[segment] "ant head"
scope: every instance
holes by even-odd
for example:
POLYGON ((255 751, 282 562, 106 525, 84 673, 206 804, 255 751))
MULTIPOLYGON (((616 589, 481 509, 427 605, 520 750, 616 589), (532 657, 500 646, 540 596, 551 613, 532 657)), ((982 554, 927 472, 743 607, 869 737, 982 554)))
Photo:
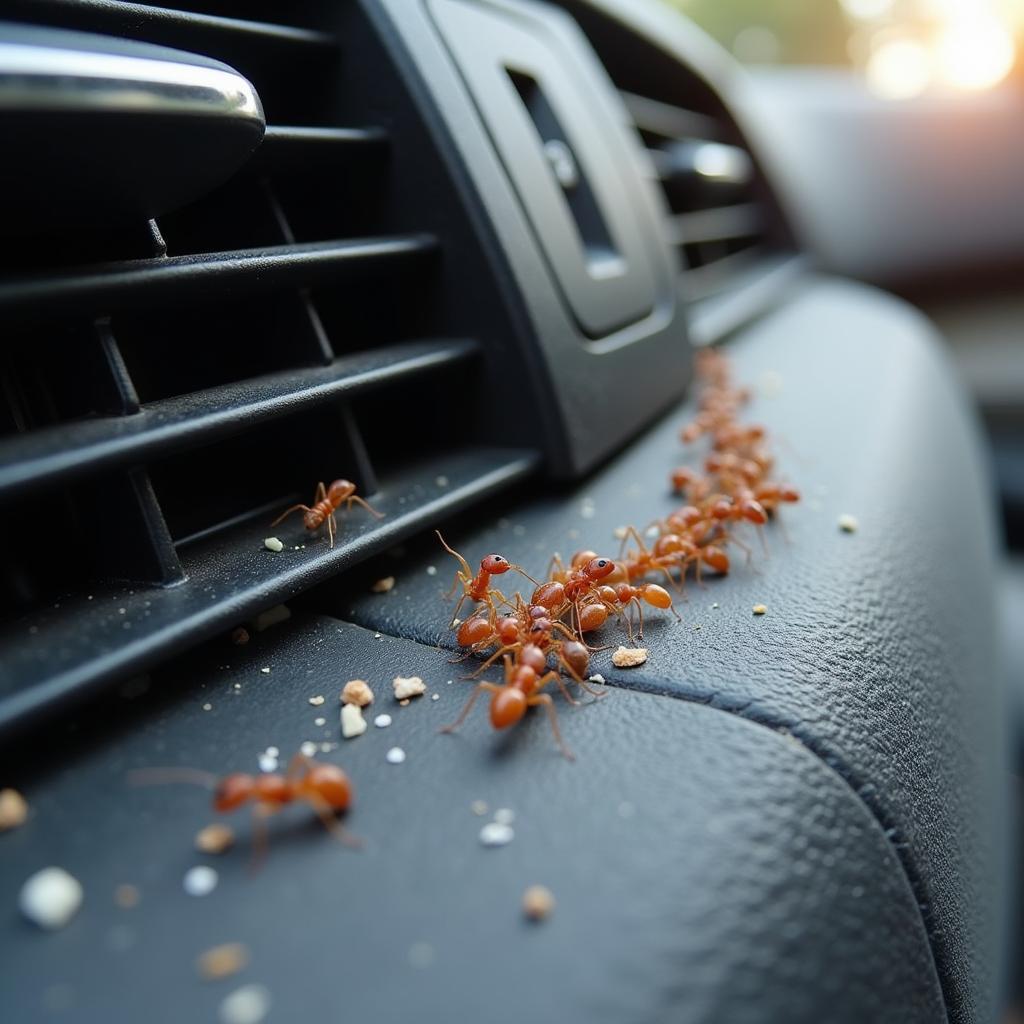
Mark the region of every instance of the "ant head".
POLYGON ((609 559, 601 557, 593 557, 586 565, 583 570, 588 579, 594 581, 605 578, 613 572, 616 567, 614 562, 609 559))
POLYGON ((332 482, 328 488, 327 495, 332 504, 336 505, 356 492, 356 485, 349 480, 339 479, 332 482))
POLYGON ((497 729, 508 728, 521 720, 527 708, 527 698, 523 691, 515 687, 508 686, 499 690, 493 694, 490 706, 490 720, 493 727, 497 729))
POLYGON ((218 784, 214 792, 213 803, 214 809, 219 812, 229 812, 236 809, 252 797, 255 791, 256 780, 250 775, 243 773, 234 773, 223 778, 218 784))
POLYGON ((511 568, 510 564, 506 558, 499 554, 489 554, 481 560, 480 566, 483 571, 491 575, 503 574, 511 568))
POLYGON ((353 788, 347 774, 335 764, 313 764, 303 782, 305 790, 317 796, 335 810, 346 810, 350 805, 354 795, 353 788))

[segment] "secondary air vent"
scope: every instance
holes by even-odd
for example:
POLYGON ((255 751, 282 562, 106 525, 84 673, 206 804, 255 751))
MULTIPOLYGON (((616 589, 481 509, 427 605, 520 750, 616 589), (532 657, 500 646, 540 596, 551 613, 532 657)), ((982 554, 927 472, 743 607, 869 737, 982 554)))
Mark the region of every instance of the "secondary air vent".
POLYGON ((503 444, 491 445, 477 395, 503 400, 515 357, 508 316, 444 166, 370 19, 360 4, 247 5, 247 13, 295 19, 289 26, 222 16, 238 5, 196 0, 192 12, 104 0, 0 1, 0 18, 158 44, 221 60, 252 81, 267 113, 267 137, 236 177, 190 205, 147 222, 35 234, 7 241, 0 269, 0 532, 6 548, 0 575, 0 730, 152 663, 291 595, 531 472, 538 461, 533 438, 495 421, 503 444), (273 515, 294 502, 311 500, 316 482, 346 476, 386 516, 378 522, 358 511, 342 516, 337 547, 310 543, 299 516, 271 531, 273 515), (279 555, 263 549, 263 539, 275 531, 288 545, 279 555))

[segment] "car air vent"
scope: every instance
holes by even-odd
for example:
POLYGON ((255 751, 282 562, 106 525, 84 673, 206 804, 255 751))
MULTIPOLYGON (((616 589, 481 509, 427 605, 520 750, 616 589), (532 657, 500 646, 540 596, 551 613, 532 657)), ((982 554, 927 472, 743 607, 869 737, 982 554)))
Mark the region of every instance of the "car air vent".
POLYGON ((659 184, 667 205, 666 240, 679 254, 682 300, 687 302, 690 340, 696 344, 709 344, 756 313, 801 267, 791 234, 764 175, 723 97, 727 89, 718 85, 738 71, 731 59, 679 13, 653 0, 559 0, 582 27, 616 85, 649 156, 648 166, 659 184))
POLYGON ((0 19, 168 47, 225 63, 252 83, 267 115, 265 140, 238 173, 199 199, 148 221, 42 231, 7 239, 0 261, 0 536, 5 549, 0 576, 0 729, 20 723, 105 684, 143 671, 163 656, 225 629, 532 472, 539 461, 536 416, 488 425, 483 401, 500 402, 514 385, 522 409, 531 410, 529 385, 517 385, 510 315, 441 156, 369 10, 370 5, 249 3, 242 21, 236 3, 194 0, 187 11, 113 0, 0 1, 0 19), (295 502, 311 502, 316 481, 347 477, 385 517, 377 521, 358 508, 342 515, 335 549, 305 532, 299 516, 271 530, 274 515, 295 502), (286 543, 279 554, 263 548, 270 533, 286 543))

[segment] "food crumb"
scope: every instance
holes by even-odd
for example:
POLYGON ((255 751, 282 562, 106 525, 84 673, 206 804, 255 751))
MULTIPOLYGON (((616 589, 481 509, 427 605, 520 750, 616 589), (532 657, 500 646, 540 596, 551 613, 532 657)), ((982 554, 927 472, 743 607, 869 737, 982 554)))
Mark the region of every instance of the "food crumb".
POLYGON ((719 608, 719 604, 718 602, 714 602, 710 605, 712 609, 717 609, 719 608))
POLYGON ((428 565, 426 568, 426 572, 428 576, 435 576, 438 571, 435 565, 428 565))
POLYGON ((279 762, 277 757, 267 752, 258 756, 258 763, 260 771, 264 773, 272 773, 277 771, 279 766, 279 762))
POLYGON ((218 873, 211 867, 204 865, 199 865, 190 869, 186 873, 183 880, 183 886, 186 892, 190 895, 198 897, 206 896, 216 888, 219 878, 218 873))
POLYGON ((202 710, 207 712, 212 710, 212 703, 204 703, 202 706, 202 710))
POLYGON ((374 593, 385 593, 389 592, 394 588, 396 581, 395 576, 388 576, 380 579, 373 583, 370 589, 374 593))
POLYGON ((616 651, 612 654, 612 662, 616 667, 621 668, 636 667, 646 662, 649 651, 645 648, 628 648, 620 645, 616 651))
POLYGON ((344 738, 349 739, 362 735, 367 730, 367 724, 363 716, 361 707, 357 704, 344 704, 341 709, 341 730, 344 738))
POLYGON ((314 724, 319 727, 325 726, 327 720, 323 717, 318 717, 314 719, 314 724))
POLYGON ((482 816, 486 814, 488 810, 488 804, 482 800, 476 800, 471 803, 470 807, 473 814, 478 816, 482 816))
POLYGON ((277 553, 281 552, 284 548, 284 544, 276 537, 269 537, 264 539, 264 547, 268 550, 277 553))
POLYGON ((194 845, 199 852, 210 854, 219 854, 224 852, 232 846, 235 838, 233 830, 228 826, 222 823, 213 823, 201 829, 196 835, 194 845))
POLYGON ((588 682, 594 682, 600 684, 604 684, 606 681, 602 674, 594 674, 589 677, 588 682))
POLYGON ((12 788, 5 788, 0 791, 0 832, 15 828, 23 824, 27 818, 28 812, 28 805, 22 795, 16 790, 12 788))
POLYGON ((82 887, 78 880, 60 867, 48 867, 32 875, 22 886, 19 897, 19 906, 26 917, 42 929, 54 930, 64 927, 76 913, 82 903, 83 895, 82 887))
POLYGON ((859 527, 859 522, 853 515, 847 514, 839 515, 838 522, 839 529, 843 532, 848 533, 855 533, 859 527))
POLYGON ((409 705, 410 701, 409 697, 399 701, 400 706, 405 707, 409 705))
POLYGON ((514 839, 514 831, 510 825, 495 821, 483 826, 479 834, 479 839, 482 845, 489 847, 505 846, 514 839))
POLYGON ((374 638, 380 640, 378 639, 382 639, 382 634, 378 632, 374 632, 374 638))
POLYGON ((391 764, 397 765, 401 764, 405 761, 406 757, 405 751, 399 747, 394 747, 389 749, 386 755, 386 760, 391 764))
MULTIPOLYGON (((270 674, 271 670, 269 666, 263 666, 260 670, 262 674, 270 674)), ((240 684, 236 684, 236 688, 240 688, 240 684)))
POLYGON ((248 984, 237 989, 224 998, 220 1006, 219 1014, 222 1024, 259 1024, 266 1016, 270 1007, 270 995, 266 987, 256 984, 248 984))
POLYGON ((322 695, 316 695, 308 698, 308 703, 313 706, 319 706, 323 705, 325 701, 325 697, 322 695))
POLYGON ((393 680, 393 686, 395 699, 399 701, 406 700, 412 697, 421 695, 426 692, 426 686, 422 679, 416 675, 412 677, 395 677, 393 680))
POLYGON ((117 906, 123 909, 132 909, 139 903, 141 896, 139 889, 135 886, 130 884, 121 884, 115 890, 114 895, 114 899, 117 906))
POLYGON ((435 693, 431 695, 431 700, 433 701, 437 701, 440 699, 439 694, 435 693))
POLYGON ((365 680, 355 679, 348 681, 341 692, 340 698, 343 703, 356 705, 363 707, 373 703, 374 697, 373 691, 365 680))
POLYGON ((316 753, 318 749, 316 743, 309 741, 304 741, 300 746, 300 752, 307 757, 313 757, 316 753))
POLYGON ((374 718, 374 725, 378 728, 385 728, 391 725, 392 719, 390 715, 386 714, 380 714, 374 718))
POLYGON ((228 977, 242 970, 249 963, 249 954, 247 948, 240 943, 226 943, 212 948, 201 954, 197 960, 197 969, 200 976, 207 980, 217 980, 228 977))
POLYGON ((545 920, 553 912, 555 905, 554 897, 549 889, 541 885, 534 885, 527 888, 523 895, 522 905, 525 916, 531 921, 538 922, 545 920))
POLYGON ((248 632, 245 628, 240 626, 233 630, 231 634, 231 641, 234 645, 239 646, 247 644, 250 640, 250 636, 248 632))
POLYGON ((435 478, 435 485, 441 488, 447 487, 449 483, 449 479, 445 475, 440 475, 435 478))
POLYGON ((284 604, 279 604, 258 614, 251 622, 252 627, 258 632, 262 632, 271 627, 278 624, 289 620, 292 614, 290 608, 284 604))
POLYGON ((760 603, 754 605, 752 609, 754 615, 759 616, 764 615, 768 610, 766 605, 760 603))

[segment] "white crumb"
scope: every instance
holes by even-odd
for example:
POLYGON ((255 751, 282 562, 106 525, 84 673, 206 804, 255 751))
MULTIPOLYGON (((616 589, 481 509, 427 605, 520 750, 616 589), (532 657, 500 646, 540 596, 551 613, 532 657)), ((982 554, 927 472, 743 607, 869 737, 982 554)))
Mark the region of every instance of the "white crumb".
MULTIPOLYGON (((260 670, 262 674, 270 674, 271 670, 269 666, 263 666, 260 670)), ((240 688, 240 684, 236 684, 236 688, 240 688)))
POLYGON ((266 773, 272 773, 277 771, 279 766, 278 758, 265 753, 260 755, 258 760, 260 771, 266 773))
POLYGON ((479 839, 483 846, 491 847, 504 846, 511 842, 514 837, 514 831, 511 826, 495 821, 483 826, 479 834, 479 839))
POLYGON ((348 739, 362 735, 368 727, 363 715, 361 707, 356 704, 343 704, 340 716, 342 736, 348 739))
POLYGON ((391 725, 392 719, 390 715, 386 714, 380 714, 374 718, 374 725, 378 728, 385 728, 391 725))
POLYGON ((602 674, 594 674, 589 677, 588 682, 594 682, 600 684, 604 684, 606 681, 602 674))
POLYGON ((449 486, 449 480, 445 475, 440 475, 435 478, 435 483, 437 487, 443 488, 449 486))
POLYGON ((436 567, 432 565, 428 565, 426 568, 427 575, 431 576, 435 576, 438 571, 436 567))
POLYGON ((316 695, 308 698, 308 703, 313 706, 319 706, 323 705, 325 701, 325 697, 322 695, 316 695))
POLYGON ((482 816, 486 814, 488 810, 488 804, 482 800, 474 800, 470 805, 472 813, 478 816, 482 816))
POLYGON ((323 717, 318 717, 314 719, 314 724, 319 727, 325 726, 327 720, 323 717))
POLYGON ((397 765, 402 763, 405 761, 406 757, 405 751, 399 747, 394 747, 389 749, 386 755, 386 760, 391 764, 397 765))
POLYGON ((412 697, 421 695, 426 692, 426 686, 422 679, 416 675, 412 677, 395 677, 393 680, 393 686, 395 699, 400 701, 408 699, 412 697))
POLYGON ((284 544, 276 537, 269 537, 264 539, 264 547, 268 550, 277 553, 281 552, 284 548, 284 544))
POLYGON ((54 930, 64 927, 76 913, 83 901, 83 890, 79 881, 61 867, 48 867, 31 876, 22 886, 19 897, 19 905, 23 914, 40 928, 54 930))
POLYGON ((615 666, 619 668, 624 668, 635 667, 646 662, 649 651, 645 648, 628 648, 620 645, 616 651, 612 654, 612 661, 615 666))
POLYGON ((218 873, 211 867, 204 865, 199 865, 190 869, 185 875, 183 881, 183 886, 186 892, 190 895, 198 897, 206 896, 216 888, 219 878, 218 873))
POLYGON ((437 701, 440 699, 439 694, 435 693, 431 696, 431 701, 437 701))
POLYGON ((859 522, 853 515, 847 514, 841 514, 838 519, 838 526, 841 531, 847 533, 855 533, 859 527, 859 522))
POLYGON ((212 704, 210 703, 204 703, 202 706, 202 710, 207 712, 212 710, 212 704))
POLYGON ((307 757, 313 757, 316 753, 318 748, 316 743, 306 740, 300 746, 300 752, 307 757))
POLYGON ((224 998, 220 1005, 219 1014, 222 1024, 261 1024, 270 1009, 270 995, 266 987, 256 984, 247 984, 237 989, 224 998))
POLYGON ((278 758, 280 755, 280 751, 278 747, 274 746, 269 746, 266 749, 266 754, 274 758, 278 758))

